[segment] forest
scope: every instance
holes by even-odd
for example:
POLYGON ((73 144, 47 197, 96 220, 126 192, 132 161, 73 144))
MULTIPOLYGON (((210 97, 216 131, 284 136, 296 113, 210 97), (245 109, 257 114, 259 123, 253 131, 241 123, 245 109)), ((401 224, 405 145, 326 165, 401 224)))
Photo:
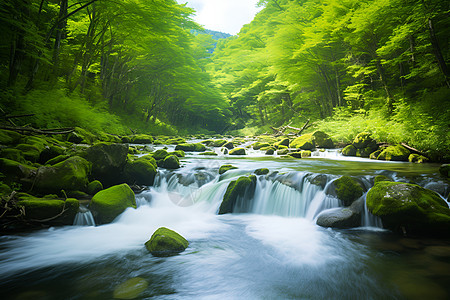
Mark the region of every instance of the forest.
POLYGON ((94 133, 128 134, 136 132, 160 135, 217 134, 250 135, 272 132, 271 128, 289 125, 300 127, 309 119, 313 128, 325 131, 336 141, 348 144, 358 132, 368 131, 379 141, 390 143, 403 142, 424 152, 436 160, 448 161, 450 150, 450 70, 450 33, 449 2, 440 0, 343 0, 262 0, 258 3, 263 9, 235 37, 207 31, 192 20, 194 10, 173 0, 126 0, 122 1, 98 0, 4 0, 0 5, 2 39, 0 50, 0 112, 3 116, 26 115, 17 119, 7 118, 17 125, 28 125, 40 128, 61 128, 79 126, 94 133))

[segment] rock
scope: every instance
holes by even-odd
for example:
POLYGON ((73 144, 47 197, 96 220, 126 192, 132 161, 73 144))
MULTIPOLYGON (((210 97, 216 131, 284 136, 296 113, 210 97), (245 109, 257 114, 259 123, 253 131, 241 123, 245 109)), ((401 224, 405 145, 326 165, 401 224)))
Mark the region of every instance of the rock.
POLYGON ((274 146, 278 149, 281 149, 278 147, 282 146, 289 147, 289 139, 287 138, 285 138, 281 140, 275 143, 274 142, 274 146))
POLYGON ((145 244, 146 249, 153 255, 159 257, 165 257, 175 255, 182 252, 189 246, 189 242, 183 237, 174 231, 164 227, 161 227, 154 232, 149 241, 148 240, 145 244))
POLYGON ((130 136, 130 142, 134 144, 152 144, 154 140, 152 136, 144 134, 138 134, 130 136))
POLYGON ((157 173, 157 168, 156 161, 149 155, 148 155, 132 160, 128 161, 125 166, 124 171, 126 181, 130 184, 145 185, 149 186, 153 185, 155 177, 157 173))
POLYGON ((268 149, 267 149, 265 153, 265 155, 273 155, 275 152, 276 151, 272 148, 268 149))
POLYGON ((314 174, 309 176, 308 175, 307 179, 311 184, 319 186, 323 189, 326 185, 328 183, 328 179, 326 175, 324 174, 314 174))
POLYGON ((444 164, 440 166, 439 171, 441 175, 447 178, 449 178, 450 176, 450 164, 444 164))
POLYGON ((255 169, 254 174, 259 175, 265 175, 269 173, 269 169, 265 168, 261 168, 256 170, 255 169))
POLYGON ((90 182, 87 187, 87 191, 89 195, 94 195, 100 191, 103 190, 103 186, 101 182, 97 180, 93 180, 95 181, 90 182))
POLYGON ((57 157, 61 155, 64 155, 65 151, 66 150, 61 147, 53 145, 49 145, 51 146, 45 146, 43 150, 40 154, 38 161, 39 163, 44 164, 48 161, 57 157))
POLYGON ((46 165, 48 165, 52 166, 69 158, 71 156, 67 155, 60 155, 56 157, 51 159, 46 162, 46 165))
POLYGON ((377 149, 377 145, 375 140, 373 140, 370 133, 366 132, 361 132, 363 133, 359 133, 354 139, 352 143, 352 145, 357 149, 361 149, 367 148, 369 147, 374 149, 371 152, 375 151, 377 149))
POLYGON ((180 168, 180 162, 177 156, 175 155, 169 155, 164 159, 162 164, 163 168, 170 169, 176 169, 180 168))
POLYGON ((151 154, 154 159, 157 160, 165 159, 165 158, 170 155, 169 154, 165 149, 161 149, 156 151, 151 154))
POLYGON ((312 150, 315 148, 315 144, 313 134, 305 134, 299 137, 298 137, 291 142, 290 147, 293 148, 305 150, 312 150))
POLYGON ((228 165, 222 165, 219 169, 219 174, 221 175, 229 170, 234 169, 238 169, 238 168, 232 165, 226 164, 228 165))
POLYGON ((292 152, 287 154, 290 156, 296 158, 302 158, 302 153, 300 152, 292 152))
POLYGON ((219 210, 219 214, 233 213, 234 206, 238 198, 239 197, 245 200, 248 200, 252 198, 254 194, 256 185, 256 176, 252 175, 248 177, 245 176, 241 177, 234 181, 231 181, 228 186, 219 210))
POLYGON ((52 195, 42 198, 38 198, 28 195, 26 196, 21 196, 16 206, 25 208, 25 219, 32 221, 46 221, 42 223, 57 225, 72 225, 79 208, 79 204, 78 200, 71 198, 64 200, 55 199, 52 195))
POLYGON ((74 132, 70 133, 68 137, 68 141, 72 143, 78 144, 82 143, 87 144, 92 144, 96 141, 98 140, 96 136, 84 129, 76 126, 74 132))
POLYGON ((361 226, 361 216, 362 210, 364 206, 363 200, 362 199, 355 202, 348 208, 335 208, 323 211, 319 215, 317 219, 316 224, 323 227, 340 228, 352 228, 361 226))
POLYGON ((345 147, 342 150, 342 155, 347 156, 356 156, 356 152, 357 150, 353 145, 349 145, 345 147))
POLYGON ((234 148, 234 146, 233 142, 230 141, 226 143, 222 146, 230 150, 234 148))
POLYGON ((134 277, 120 284, 114 289, 113 298, 116 299, 134 299, 139 297, 147 288, 149 284, 147 280, 143 278, 139 277, 134 277))
POLYGON ((450 210, 446 202, 436 193, 414 184, 382 181, 375 184, 373 188, 368 192, 366 199, 367 207, 372 214, 381 218, 384 226, 389 229, 400 232, 405 231, 409 234, 439 235, 450 236, 450 210))
POLYGON ((229 151, 229 155, 246 155, 246 152, 244 148, 235 148, 229 151))
POLYGON ((303 150, 302 152, 301 150, 301 158, 311 157, 311 151, 307 150, 303 150))
POLYGON ((395 161, 408 161, 408 158, 410 154, 410 151, 401 145, 397 145, 393 146, 389 146, 383 150, 382 151, 377 158, 378 160, 395 161))
POLYGON ((369 158, 371 153, 373 153, 373 148, 369 147, 365 147, 367 148, 357 149, 356 150, 356 156, 358 157, 369 158))
POLYGON ((269 143, 265 142, 255 142, 252 146, 254 150, 258 150, 264 147, 268 147, 271 146, 269 143))
POLYGON ((0 129, 0 144, 3 145, 14 145, 19 143, 23 136, 17 132, 3 129, 0 129))
POLYGON ((0 182, 0 196, 9 196, 12 192, 13 190, 7 185, 2 182, 0 182))
POLYGON ((186 140, 184 138, 178 137, 179 138, 174 138, 166 140, 164 143, 168 145, 175 145, 182 144, 186 143, 186 140))
POLYGON ((312 134, 316 148, 324 148, 329 149, 334 148, 334 144, 330 137, 325 133, 321 131, 317 131, 312 134))
POLYGON ((218 156, 218 154, 214 152, 210 151, 206 151, 208 152, 203 152, 198 155, 207 156, 218 156))
POLYGON ((175 155, 180 158, 185 157, 185 152, 182 150, 178 150, 168 153, 174 155, 175 155))
POLYGON ((375 151, 370 154, 369 157, 371 159, 375 159, 375 160, 377 159, 379 155, 384 149, 379 149, 375 151))
POLYGON ((343 202, 344 206, 348 206, 352 204, 356 200, 363 195, 363 189, 357 180, 349 176, 343 176, 333 182, 335 189, 337 197, 343 202))
POLYGON ((410 154, 408 158, 409 163, 410 162, 417 163, 423 163, 428 162, 429 159, 427 157, 417 154, 410 154))
POLYGON ((20 151, 25 159, 31 162, 37 162, 39 159, 42 149, 43 151, 43 146, 41 149, 39 146, 27 144, 20 144, 15 147, 15 148, 20 151))
POLYGON ((206 146, 200 143, 191 143, 193 144, 188 143, 184 143, 182 144, 178 144, 175 149, 176 150, 181 150, 189 152, 202 152, 206 150, 206 146))
POLYGON ((0 169, 3 174, 7 176, 6 177, 5 181, 9 182, 20 181, 20 180, 25 178, 29 178, 36 172, 36 168, 25 164, 4 158, 0 158, 0 169))
POLYGON ((7 148, 5 148, 0 150, 0 156, 3 158, 18 162, 22 163, 26 163, 26 161, 22 154, 22 151, 21 151, 17 149, 7 148))
POLYGON ((129 207, 136 208, 135 194, 127 184, 120 184, 101 191, 94 195, 90 203, 89 207, 93 214, 97 224, 103 224, 111 222, 126 209, 129 207))
POLYGON ((52 166, 45 166, 38 168, 34 184, 34 189, 46 193, 59 193, 63 190, 68 191, 85 191, 88 183, 88 176, 90 171, 91 165, 87 160, 78 156, 74 156, 52 166))
POLYGON ((118 144, 98 143, 85 150, 84 158, 92 163, 92 174, 93 178, 101 181, 104 185, 109 186, 122 182, 122 173, 127 161, 128 149, 128 144, 118 144))
POLYGON ((289 150, 287 149, 282 149, 277 151, 277 155, 285 155, 289 153, 289 150))
POLYGON ((393 180, 386 176, 382 175, 378 175, 374 178, 374 182, 375 184, 381 181, 388 181, 392 182, 393 180))

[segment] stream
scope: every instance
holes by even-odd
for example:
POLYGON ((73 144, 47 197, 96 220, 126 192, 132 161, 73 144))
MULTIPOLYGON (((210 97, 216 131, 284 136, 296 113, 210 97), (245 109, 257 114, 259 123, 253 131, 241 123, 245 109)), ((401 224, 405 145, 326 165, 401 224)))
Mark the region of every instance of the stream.
POLYGON ((381 174, 398 181, 415 183, 438 192, 447 200, 450 186, 438 175, 438 165, 372 161, 368 159, 343 157, 335 150, 314 152, 311 158, 297 159, 274 156, 265 156, 263 152, 250 150, 247 156, 237 157, 223 155, 217 147, 218 156, 201 156, 191 152, 181 159, 183 168, 173 171, 160 169, 154 186, 136 196, 137 209, 129 208, 110 224, 91 227, 93 221, 87 208, 81 211, 74 226, 44 229, 40 231, 0 237, 0 289, 2 299, 112 299, 116 288, 129 279, 139 276, 149 284, 136 299, 425 299, 450 299, 450 262, 449 257, 450 241, 445 239, 407 238, 393 234, 381 228, 381 222, 367 211, 362 216, 362 228, 343 230, 322 228, 315 224, 315 220, 321 211, 342 206, 337 198, 326 193, 328 184, 343 175, 356 176, 368 190, 373 184, 373 177, 381 174), (251 201, 238 201, 233 214, 217 215, 218 209, 229 182, 263 167, 270 169, 269 175, 258 175, 255 194, 251 201), (144 244, 156 229, 163 226, 182 234, 190 243, 186 251, 176 256, 163 258, 154 257, 145 250, 144 244), (232 164, 239 168, 219 175, 218 170, 222 164, 232 164))

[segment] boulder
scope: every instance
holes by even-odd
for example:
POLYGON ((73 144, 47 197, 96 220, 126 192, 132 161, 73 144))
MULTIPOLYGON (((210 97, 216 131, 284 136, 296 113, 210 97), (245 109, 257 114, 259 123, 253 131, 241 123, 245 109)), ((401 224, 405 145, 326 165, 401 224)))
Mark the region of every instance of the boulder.
POLYGON ((328 183, 328 179, 327 175, 323 174, 312 174, 308 176, 307 179, 311 184, 319 186, 323 189, 326 185, 328 183))
POLYGON ((101 182, 97 180, 93 180, 95 181, 90 182, 87 187, 87 193, 90 195, 94 195, 100 191, 103 190, 103 186, 101 182))
POLYGON ((281 140, 275 143, 274 142, 274 146, 278 149, 281 149, 278 147, 282 146, 289 147, 289 142, 290 142, 288 138, 285 138, 281 140))
POLYGON ((342 155, 347 156, 356 156, 356 152, 357 150, 354 145, 349 145, 345 147, 342 150, 342 155))
POLYGON ((290 156, 296 158, 302 158, 302 154, 300 150, 299 152, 293 152, 287 154, 290 156))
POLYGON ((168 169, 176 169, 180 168, 180 162, 177 156, 175 155, 169 155, 163 160, 162 167, 168 169))
POLYGON ((265 175, 269 173, 269 169, 265 168, 261 168, 256 170, 255 169, 254 174, 259 175, 265 175))
POLYGON ((61 162, 69 158, 71 156, 67 155, 60 155, 56 157, 49 160, 44 164, 49 165, 51 166, 61 162))
POLYGON ((98 143, 85 150, 84 157, 92 163, 92 176, 93 178, 101 181, 104 185, 109 186, 122 182, 122 175, 123 169, 127 161, 128 149, 128 144, 120 144, 98 143))
POLYGON ((290 143, 290 147, 293 148, 305 150, 312 150, 315 148, 315 144, 313 134, 305 134, 295 139, 290 143))
POLYGON ((181 150, 189 152, 202 152, 206 150, 206 146, 200 143, 181 143, 183 144, 178 144, 175 149, 176 150, 181 150))
POLYGON ((258 150, 264 147, 268 147, 271 146, 269 143, 265 142, 255 142, 252 146, 254 150, 258 150))
POLYGON ((84 129, 76 126, 74 131, 68 135, 68 141, 72 143, 78 144, 82 143, 87 144, 92 144, 96 141, 98 141, 98 138, 93 134, 84 129))
POLYGON ((381 181, 392 181, 390 182, 394 181, 388 177, 384 175, 378 175, 374 178, 374 182, 375 184, 381 181))
POLYGON ((384 227, 396 231, 409 234, 450 236, 450 210, 447 203, 437 193, 414 184, 395 182, 382 181, 375 184, 373 188, 368 192, 366 199, 367 207, 372 214, 381 218, 384 227))
POLYGON ((165 149, 161 149, 156 151, 151 154, 155 160, 159 160, 164 159, 168 156, 169 156, 169 154, 165 149))
POLYGON ((0 144, 3 145, 14 145, 19 143, 23 136, 17 132, 3 129, 0 129, 0 144))
POLYGON ((40 154, 38 161, 39 163, 44 164, 48 161, 57 157, 61 155, 64 155, 65 151, 65 149, 61 147, 53 145, 49 145, 51 146, 45 146, 43 150, 40 154))
POLYGON ((397 145, 393 146, 389 146, 383 150, 382 151, 378 156, 377 158, 378 160, 395 161, 408 161, 408 158, 410 154, 410 151, 403 146, 401 145, 397 145))
POLYGON ((273 155, 275 152, 276 151, 272 148, 270 148, 266 150, 265 155, 273 155))
POLYGON ((175 155, 180 158, 183 157, 185 157, 185 154, 183 150, 177 150, 169 153, 169 154, 175 155))
POLYGON ((361 218, 362 210, 364 206, 363 199, 356 201, 348 208, 335 208, 323 211, 319 215, 317 219, 316 224, 323 227, 340 228, 352 228, 361 226, 361 218))
POLYGON ((152 144, 153 142, 154 141, 152 136, 144 134, 135 134, 137 135, 132 135, 130 138, 130 143, 137 144, 152 144))
POLYGON ((334 144, 330 137, 325 133, 321 131, 317 131, 312 134, 316 148, 325 148, 329 149, 334 148, 334 144))
POLYGON ((246 155, 246 152, 244 148, 235 148, 229 151, 229 155, 246 155))
POLYGON ((41 152, 42 150, 43 152, 44 147, 42 147, 42 148, 37 145, 25 144, 19 144, 14 148, 20 151, 25 159, 31 162, 37 162, 39 159, 41 152))
POLYGON ((63 190, 68 191, 85 191, 88 183, 88 177, 91 166, 87 160, 78 156, 74 156, 52 166, 45 166, 38 168, 34 184, 34 189, 40 192, 51 193, 59 193, 63 190))
POLYGON ((22 151, 21 151, 17 149, 9 148, 3 148, 5 149, 0 149, 0 157, 14 161, 22 163, 26 163, 26 161, 24 157, 23 156, 22 151))
POLYGON ((359 133, 354 139, 352 143, 355 148, 360 149, 368 148, 373 148, 373 150, 372 152, 376 150, 377 149, 377 145, 376 141, 372 138, 370 133, 366 132, 361 132, 363 133, 359 133))
POLYGON ((189 242, 186 239, 176 232, 164 227, 161 227, 154 232, 149 241, 144 244, 146 248, 153 256, 162 257, 172 256, 182 252, 189 246, 189 242))
POLYGON ((303 150, 302 152, 301 150, 301 158, 311 157, 311 151, 307 150, 303 150))
POLYGON ((333 182, 333 184, 335 187, 336 196, 343 202, 344 206, 349 206, 356 200, 363 195, 363 189, 357 180, 349 176, 343 176, 333 182))
POLYGON ((289 150, 287 149, 281 149, 276 152, 278 156, 279 155, 285 155, 289 153, 289 150))
POLYGON ((440 166, 439 171, 441 175, 447 178, 449 178, 450 176, 450 164, 444 164, 440 166))
POLYGON ((184 138, 178 137, 180 138, 175 138, 167 139, 164 143, 164 144, 171 145, 176 145, 186 143, 186 140, 184 138))
POLYGON ((147 155, 127 162, 124 169, 124 173, 126 180, 129 184, 145 185, 149 186, 153 185, 155 177, 157 173, 157 168, 155 160, 149 155, 147 155))
POLYGON ((429 159, 426 157, 422 155, 416 154, 414 153, 409 155, 408 160, 409 162, 418 163, 424 163, 428 161, 429 159))
POLYGON ((29 178, 36 172, 36 168, 19 162, 4 158, 0 158, 0 169, 3 174, 7 176, 6 177, 5 181, 10 182, 18 181, 22 179, 29 178))
POLYGON ((218 156, 218 154, 212 151, 209 151, 205 152, 199 153, 199 155, 206 156, 218 156))
POLYGON ((375 151, 370 154, 369 157, 371 159, 375 159, 375 161, 384 149, 379 149, 375 151))
POLYGON ((256 176, 252 175, 247 177, 245 176, 241 177, 234 181, 231 181, 228 186, 222 202, 219 209, 219 214, 232 213, 238 197, 244 200, 250 200, 253 196, 255 191, 256 183, 256 176))
POLYGON ((139 277, 134 277, 120 284, 114 289, 113 296, 114 299, 135 299, 139 297, 147 288, 149 284, 147 280, 143 278, 139 277))
POLYGON ((94 195, 90 203, 89 207, 93 214, 97 224, 103 224, 111 222, 126 209, 129 207, 136 208, 135 194, 127 184, 120 184, 101 191, 94 195))
POLYGON ((222 165, 219 169, 219 174, 221 175, 229 170, 234 169, 238 169, 238 168, 232 165, 226 164, 228 165, 222 165))
POLYGON ((75 199, 69 198, 65 200, 56 199, 54 196, 50 195, 43 198, 38 198, 28 195, 19 197, 17 204, 18 207, 23 207, 25 212, 25 219, 31 221, 39 221, 43 223, 54 225, 72 225, 79 208, 79 201, 75 199))
POLYGON ((232 141, 230 141, 226 143, 222 146, 230 150, 234 148, 234 145, 232 141))

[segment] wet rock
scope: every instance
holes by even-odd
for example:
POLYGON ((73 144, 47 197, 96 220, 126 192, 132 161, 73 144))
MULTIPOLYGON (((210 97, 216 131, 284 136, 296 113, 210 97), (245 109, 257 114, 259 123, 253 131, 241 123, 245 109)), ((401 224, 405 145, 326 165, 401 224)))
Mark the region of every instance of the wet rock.
POLYGON ((356 150, 357 150, 353 145, 349 145, 345 147, 342 150, 342 155, 347 156, 356 156, 356 150))
POLYGON ((230 150, 234 148, 234 146, 233 142, 230 141, 226 143, 223 145, 223 147, 228 149, 230 150))
POLYGON ((237 169, 238 168, 232 165, 226 164, 228 165, 222 165, 219 169, 219 174, 221 175, 228 171, 229 170, 233 169, 237 169))
POLYGON ((323 189, 326 185, 328 181, 328 177, 324 174, 314 174, 309 176, 308 175, 307 179, 311 184, 319 186, 323 189))
POLYGON ((408 158, 410 154, 410 151, 401 145, 397 145, 393 146, 390 146, 386 148, 379 154, 377 158, 378 160, 395 161, 408 161, 408 158))
POLYGON ((161 227, 155 231, 149 241, 148 240, 145 244, 146 249, 153 255, 159 257, 163 257, 172 256, 182 252, 189 246, 189 242, 186 239, 176 232, 164 227, 161 227))
POLYGON ((162 164, 163 168, 170 169, 176 169, 180 168, 180 162, 177 156, 173 155, 169 155, 164 159, 162 164))
MULTIPOLYGON (((154 179, 157 173, 157 165, 155 160, 151 155, 147 155, 133 160, 129 160, 126 164, 124 169, 125 179, 129 184, 146 185, 150 186, 154 184, 154 179)), ((172 157, 177 157, 175 156, 172 155, 172 157)), ((164 161, 161 162, 164 163, 164 161)))
POLYGON ((361 216, 363 204, 362 199, 353 203, 351 207, 345 208, 335 208, 323 211, 319 215, 317 219, 316 224, 323 227, 340 228, 352 228, 361 226, 361 216))
POLYGON ((305 150, 312 150, 315 148, 315 144, 313 134, 305 134, 299 137, 298 137, 291 142, 290 147, 293 148, 305 150))
POLYGON ((0 144, 3 145, 14 145, 19 143, 23 136, 17 132, 3 129, 0 129, 0 144))
POLYGON ((244 148, 235 148, 229 151, 229 155, 246 155, 246 152, 244 148))
POLYGON ((381 181, 389 181, 391 182, 394 181, 390 178, 384 175, 378 175, 374 178, 374 182, 375 184, 381 181))
POLYGON ((303 150, 302 152, 301 150, 301 158, 311 157, 311 151, 307 150, 303 150))
POLYGON ((130 136, 130 143, 137 144, 152 144, 154 140, 152 136, 144 134, 138 134, 130 136))
POLYGON ((348 206, 352 204, 356 200, 363 195, 363 189, 359 182, 355 179, 349 176, 343 176, 333 182, 333 184, 335 187, 336 196, 343 202, 344 206, 348 206))
POLYGON ((254 174, 259 175, 265 175, 269 173, 269 169, 265 168, 261 168, 256 170, 255 169, 254 174))
POLYGON ((219 214, 233 213, 234 206, 238 198, 238 197, 244 200, 250 200, 253 196, 255 191, 256 183, 256 176, 252 175, 247 177, 245 176, 241 177, 234 181, 231 181, 228 186, 219 210, 219 214))
POLYGON ((200 143, 184 143, 182 144, 178 144, 175 149, 176 150, 182 150, 188 152, 202 152, 206 150, 206 146, 200 143))
POLYGON ((255 142, 252 146, 254 150, 258 150, 264 147, 268 147, 271 146, 269 143, 265 142, 255 142))
POLYGON ((325 133, 321 131, 317 131, 312 134, 314 139, 315 147, 318 148, 324 148, 329 149, 334 148, 334 144, 330 137, 325 133))
POLYGON ((442 176, 448 178, 450 177, 450 164, 444 164, 440 166, 439 171, 442 176))
MULTIPOLYGON (((167 151, 164 149, 160 149, 156 151, 151 154, 153 158, 157 161, 163 159, 164 159, 169 155, 168 151, 167 151)), ((183 150, 179 150, 177 151, 181 151, 183 150)))
POLYGON ((289 142, 290 142, 288 138, 283 138, 283 139, 275 143, 274 142, 274 146, 278 149, 280 149, 279 146, 282 146, 289 147, 289 142))
POLYGON ((103 190, 103 186, 101 182, 97 180, 93 180, 95 181, 90 182, 87 187, 87 191, 89 195, 94 195, 100 191, 103 190))
POLYGON ((134 299, 139 297, 147 288, 149 284, 147 280, 143 278, 139 277, 135 277, 128 280, 120 284, 114 289, 113 298, 116 299, 134 299))

